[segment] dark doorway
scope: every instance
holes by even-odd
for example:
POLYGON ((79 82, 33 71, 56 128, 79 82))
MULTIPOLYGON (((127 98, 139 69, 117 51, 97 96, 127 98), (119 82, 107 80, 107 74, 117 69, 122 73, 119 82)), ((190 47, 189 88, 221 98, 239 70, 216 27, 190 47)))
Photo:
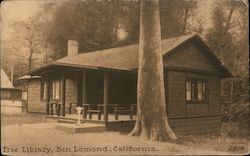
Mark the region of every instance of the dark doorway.
POLYGON ((90 71, 88 71, 87 74, 86 86, 87 88, 87 103, 93 105, 91 106, 96 106, 98 104, 103 104, 103 91, 104 77, 102 72, 90 71))
POLYGON ((83 84, 82 79, 83 81, 82 73, 81 75, 79 74, 77 81, 78 86, 77 89, 77 104, 78 106, 82 106, 83 102, 82 99, 83 91, 82 93, 83 88, 83 84))

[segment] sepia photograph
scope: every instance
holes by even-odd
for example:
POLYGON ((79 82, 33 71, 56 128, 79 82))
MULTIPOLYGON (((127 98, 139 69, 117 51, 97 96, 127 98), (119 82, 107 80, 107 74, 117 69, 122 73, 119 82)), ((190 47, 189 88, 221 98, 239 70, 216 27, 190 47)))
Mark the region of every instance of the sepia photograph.
POLYGON ((250 127, 249 50, 249 2, 245 0, 5 0, 1 2, 0 12, 1 16, 0 20, 1 40, 0 44, 1 80, 0 88, 1 132, 1 155, 34 156, 59 155, 57 156, 112 155, 245 155, 250 154, 250 127))

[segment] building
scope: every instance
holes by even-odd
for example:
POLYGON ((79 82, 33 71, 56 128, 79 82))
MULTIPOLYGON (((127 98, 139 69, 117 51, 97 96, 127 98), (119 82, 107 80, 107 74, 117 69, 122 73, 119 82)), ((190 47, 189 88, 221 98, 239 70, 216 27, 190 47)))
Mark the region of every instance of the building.
POLYGON ((7 75, 4 71, 5 70, 1 69, 1 84, 0 88, 1 98, 1 114, 14 114, 12 115, 21 114, 23 111, 23 107, 21 97, 21 91, 13 86, 7 75))
MULTIPOLYGON (((68 55, 62 58, 34 70, 29 73, 32 76, 40 76, 44 79, 32 79, 28 81, 28 111, 44 113, 48 115, 53 115, 53 110, 59 110, 56 114, 64 116, 72 112, 75 105, 81 106, 84 104, 89 104, 89 113, 104 113, 105 124, 107 121, 106 117, 109 105, 115 108, 109 113, 132 113, 127 109, 122 111, 117 111, 116 105, 125 107, 131 106, 136 104, 136 94, 138 59, 138 45, 131 45, 86 53, 78 54, 78 42, 70 40, 68 43, 68 55), (97 106, 102 103, 101 108, 97 106)), ((219 132, 221 120, 220 109, 220 80, 233 75, 226 69, 215 55, 197 34, 192 34, 174 38, 162 40, 162 53, 164 61, 164 76, 166 95, 167 112, 170 124, 174 131, 178 134, 188 134, 215 133, 219 132)))

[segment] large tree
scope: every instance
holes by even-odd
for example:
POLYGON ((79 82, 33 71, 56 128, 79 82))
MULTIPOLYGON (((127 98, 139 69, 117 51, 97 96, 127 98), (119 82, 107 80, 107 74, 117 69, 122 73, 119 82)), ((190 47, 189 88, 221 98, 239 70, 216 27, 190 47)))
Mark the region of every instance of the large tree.
POLYGON ((140 27, 139 50, 139 64, 138 75, 137 98, 137 120, 134 128, 130 135, 140 136, 146 138, 157 141, 165 141, 170 138, 174 140, 178 138, 175 135, 172 131, 168 123, 166 111, 163 68, 163 59, 161 51, 161 32, 160 25, 159 6, 159 2, 155 0, 141 0, 140 23, 140 27))

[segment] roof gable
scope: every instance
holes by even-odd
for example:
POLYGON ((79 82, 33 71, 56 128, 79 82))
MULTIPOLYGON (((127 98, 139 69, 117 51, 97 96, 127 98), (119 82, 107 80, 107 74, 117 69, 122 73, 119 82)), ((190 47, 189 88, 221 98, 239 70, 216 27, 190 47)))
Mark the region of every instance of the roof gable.
POLYGON ((1 88, 5 88, 6 90, 6 88, 10 89, 14 89, 14 88, 6 73, 5 73, 3 69, 1 69, 1 88))
POLYGON ((204 49, 200 48, 198 45, 193 42, 190 42, 176 49, 175 50, 173 53, 166 55, 165 54, 164 61, 164 66, 169 67, 175 67, 183 69, 187 69, 197 71, 202 71, 212 73, 219 75, 220 75, 220 71, 219 70, 213 62, 207 57, 203 51, 204 49))

